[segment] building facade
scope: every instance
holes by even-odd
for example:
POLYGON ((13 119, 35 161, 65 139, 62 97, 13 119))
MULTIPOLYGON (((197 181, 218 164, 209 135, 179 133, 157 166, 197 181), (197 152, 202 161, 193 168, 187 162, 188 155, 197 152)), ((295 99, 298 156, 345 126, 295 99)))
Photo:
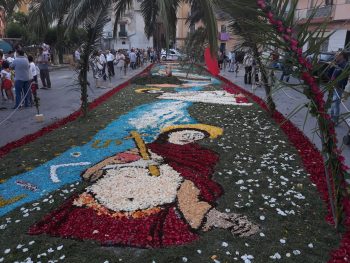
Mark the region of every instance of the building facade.
POLYGON ((297 15, 296 19, 298 24, 302 24, 306 22, 309 17, 314 14, 312 21, 312 26, 308 29, 311 31, 315 30, 320 24, 326 21, 329 22, 326 34, 330 34, 329 40, 325 42, 322 47, 322 51, 327 52, 337 51, 346 48, 350 43, 350 0, 299 0, 297 15), (316 6, 320 7, 315 11, 316 6))
POLYGON ((6 23, 6 13, 4 7, 0 6, 0 38, 4 38, 5 37, 6 23))
POLYGON ((133 7, 126 11, 126 12, 123 16, 118 23, 117 32, 116 36, 113 35, 113 31, 115 20, 113 13, 113 7, 110 12, 111 19, 104 28, 103 39, 101 45, 103 49, 114 49, 116 50, 121 49, 142 48, 153 47, 153 36, 149 40, 146 36, 144 32, 145 23, 140 9, 140 1, 134 0, 133 7))
POLYGON ((29 13, 30 6, 31 2, 34 2, 31 0, 25 0, 21 2, 19 6, 18 5, 15 11, 17 12, 21 12, 27 14, 29 13))
MULTIPOLYGON (((178 9, 177 16, 178 19, 177 24, 176 32, 175 47, 180 49, 185 45, 185 41, 189 34, 193 32, 204 24, 200 22, 192 26, 186 23, 187 19, 191 14, 191 6, 188 4, 181 4, 180 8, 178 9)), ((238 39, 229 31, 228 26, 228 20, 221 14, 217 12, 218 40, 218 44, 219 48, 223 51, 229 51, 235 48, 238 43, 238 39)))

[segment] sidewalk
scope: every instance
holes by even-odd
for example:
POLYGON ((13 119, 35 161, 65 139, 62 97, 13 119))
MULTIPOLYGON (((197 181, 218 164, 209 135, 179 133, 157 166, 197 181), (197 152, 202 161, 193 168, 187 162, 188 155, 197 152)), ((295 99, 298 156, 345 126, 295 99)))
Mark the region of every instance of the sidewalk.
MULTIPOLYGON (((37 123, 34 119, 36 112, 36 108, 34 107, 26 109, 19 109, 11 118, 0 125, 0 147, 5 145, 8 143, 19 139, 26 135, 33 133, 51 124, 56 121, 65 117, 74 112, 80 108, 80 88, 77 84, 77 76, 73 69, 65 67, 60 69, 56 69, 50 73, 52 85, 52 89, 50 90, 38 89, 38 95, 40 99, 40 113, 44 114, 45 121, 41 123, 37 123)), ((100 83, 107 88, 95 88, 95 81, 92 77, 92 73, 89 74, 89 80, 91 84, 91 88, 88 91, 89 101, 92 101, 122 83, 136 75, 146 68, 144 67, 136 70, 129 69, 126 76, 117 75, 110 81, 100 83)), ((14 106, 12 102, 8 101, 2 101, 0 97, 0 108, 5 107, 5 110, 0 110, 0 123, 10 115, 14 111, 10 108, 14 106)), ((41 83, 39 79, 39 84, 41 88, 41 83)))
MULTIPOLYGON (((285 88, 278 91, 275 91, 273 95, 274 100, 277 106, 277 110, 283 114, 284 116, 288 116, 292 112, 301 105, 305 104, 307 101, 306 97, 302 94, 293 90, 288 88, 285 88)), ((303 131, 306 136, 321 150, 321 143, 320 139, 316 133, 314 132, 317 128, 316 121, 310 114, 305 123, 305 118, 307 115, 307 108, 304 108, 294 115, 290 119, 299 129, 303 131)), ((265 100, 266 98, 264 89, 260 87, 255 90, 255 92, 252 91, 252 85, 244 85, 244 73, 241 69, 236 79, 235 74, 231 72, 225 71, 221 71, 221 75, 236 84, 248 91, 253 93, 259 97, 265 100)), ((348 128, 345 123, 341 123, 336 129, 337 133, 337 137, 339 142, 339 146, 343 151, 343 155, 346 159, 346 164, 350 167, 350 147, 342 144, 344 135, 348 132, 348 128)), ((342 113, 346 113, 345 107, 341 106, 342 113)), ((345 102, 347 107, 350 108, 350 101, 345 102)), ((291 78, 292 83, 297 83, 296 81, 291 78)), ((280 73, 277 73, 277 77, 280 78, 280 73)))

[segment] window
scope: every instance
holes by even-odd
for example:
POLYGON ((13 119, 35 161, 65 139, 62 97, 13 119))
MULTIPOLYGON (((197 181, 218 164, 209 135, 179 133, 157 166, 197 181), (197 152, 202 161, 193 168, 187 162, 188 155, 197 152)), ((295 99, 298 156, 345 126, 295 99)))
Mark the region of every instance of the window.
POLYGON ((190 33, 194 33, 195 31, 195 24, 191 24, 189 28, 190 33))
POLYGON ((126 25, 125 23, 121 23, 120 26, 119 36, 120 38, 124 38, 127 37, 126 25))
POLYGON ((226 48, 226 43, 221 43, 220 46, 220 50, 221 52, 225 52, 226 48))
POLYGON ((221 31, 222 33, 226 33, 226 25, 221 25, 221 31))
POLYGON ((125 33, 126 31, 126 25, 124 24, 120 24, 120 32, 121 32, 125 33))

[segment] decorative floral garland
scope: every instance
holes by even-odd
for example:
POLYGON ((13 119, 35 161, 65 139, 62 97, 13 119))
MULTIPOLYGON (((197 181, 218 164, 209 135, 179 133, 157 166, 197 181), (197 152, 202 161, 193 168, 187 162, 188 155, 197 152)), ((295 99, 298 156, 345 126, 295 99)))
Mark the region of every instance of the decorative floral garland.
MULTIPOLYGON (((317 82, 316 78, 312 75, 313 67, 311 63, 303 56, 303 52, 299 42, 293 35, 293 30, 285 25, 283 17, 278 17, 274 14, 272 5, 266 0, 257 0, 258 7, 264 12, 270 23, 281 37, 288 45, 288 51, 296 56, 301 67, 301 79, 308 85, 309 89, 305 89, 305 94, 310 101, 310 112, 318 121, 323 147, 323 154, 327 157, 326 172, 318 174, 324 178, 327 174, 331 175, 330 182, 331 186, 328 185, 328 191, 332 195, 330 198, 328 193, 324 195, 333 200, 334 204, 332 215, 329 215, 327 221, 335 224, 342 223, 347 227, 348 232, 343 238, 349 238, 350 228, 350 199, 346 189, 347 185, 345 180, 345 176, 349 168, 344 163, 345 158, 341 154, 341 150, 337 148, 337 139, 334 124, 330 116, 326 111, 327 108, 324 99, 324 95, 317 82)), ((340 253, 341 260, 350 258, 350 244, 347 239, 345 247, 346 253, 340 253)), ((330 262, 337 262, 340 257, 334 257, 330 262)), ((332 208, 332 201, 328 201, 328 208, 332 208)))
MULTIPOLYGON (((325 217, 327 222, 332 223, 333 221, 330 211, 327 184, 325 177, 324 165, 322 155, 313 143, 311 143, 304 133, 297 128, 291 121, 286 119, 279 111, 275 111, 272 117, 281 127, 282 131, 287 135, 289 140, 298 151, 306 171, 310 174, 310 178, 313 183, 316 184, 321 197, 327 205, 329 214, 325 217)), ((327 263, 338 263, 349 262, 346 260, 350 260, 350 229, 343 236, 341 243, 339 248, 331 253, 331 260, 327 263)), ((268 112, 269 110, 265 101, 231 82, 222 76, 217 77, 227 85, 223 88, 227 91, 234 94, 238 92, 244 94, 256 103, 263 109, 268 112)), ((349 219, 347 219, 345 224, 349 225, 349 219)))
MULTIPOLYGON (((18 148, 39 138, 46 134, 47 134, 59 128, 64 126, 68 123, 74 121, 82 115, 81 108, 68 116, 52 124, 45 127, 34 133, 25 136, 18 140, 11 142, 0 148, 0 158, 4 156, 14 149, 18 148)), ((129 85, 132 80, 128 80, 96 99, 89 104, 89 110, 92 110, 104 102, 109 98, 115 94, 129 85)), ((153 66, 151 63, 145 70, 138 74, 139 77, 144 74, 148 74, 153 66)))
MULTIPOLYGON (((270 24, 273 25, 277 32, 288 45, 288 52, 295 55, 297 58, 301 68, 301 79, 308 85, 309 89, 305 89, 305 95, 311 100, 310 107, 311 107, 310 112, 318 121, 321 134, 321 138, 323 141, 323 152, 327 157, 328 160, 327 171, 331 176, 329 190, 332 194, 332 198, 334 203, 333 220, 336 225, 341 222, 344 211, 346 217, 350 216, 350 201, 346 189, 345 174, 347 174, 348 167, 344 163, 345 158, 341 154, 341 150, 337 148, 337 139, 334 124, 330 116, 326 111, 326 103, 324 100, 324 95, 318 84, 316 79, 312 74, 313 66, 303 55, 302 49, 298 40, 293 37, 293 31, 291 28, 284 26, 283 18, 277 17, 273 12, 272 6, 266 0, 257 0, 258 7, 262 9, 268 19, 270 24)), ((332 206, 331 201, 330 202, 330 206, 332 206)))

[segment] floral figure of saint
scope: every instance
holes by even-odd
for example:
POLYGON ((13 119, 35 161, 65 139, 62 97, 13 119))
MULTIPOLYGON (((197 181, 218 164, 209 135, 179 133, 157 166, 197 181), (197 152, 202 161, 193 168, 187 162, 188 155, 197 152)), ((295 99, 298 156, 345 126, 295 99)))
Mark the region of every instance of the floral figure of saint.
POLYGON ((215 228, 226 229, 236 236, 250 236, 258 231, 259 227, 250 221, 244 216, 233 213, 225 213, 218 211, 215 207, 215 203, 223 192, 221 186, 212 179, 214 168, 219 160, 218 154, 195 143, 207 137, 214 139, 223 134, 222 128, 200 124, 172 126, 165 128, 154 142, 145 145, 139 133, 133 132, 132 137, 135 141, 137 148, 116 155, 106 159, 85 171, 81 176, 92 184, 81 194, 74 196, 59 208, 46 216, 39 222, 30 228, 29 233, 34 235, 45 233, 54 236, 84 240, 93 240, 105 245, 119 245, 146 248, 158 248, 177 245, 182 245, 198 239, 201 231, 205 232, 215 228))

